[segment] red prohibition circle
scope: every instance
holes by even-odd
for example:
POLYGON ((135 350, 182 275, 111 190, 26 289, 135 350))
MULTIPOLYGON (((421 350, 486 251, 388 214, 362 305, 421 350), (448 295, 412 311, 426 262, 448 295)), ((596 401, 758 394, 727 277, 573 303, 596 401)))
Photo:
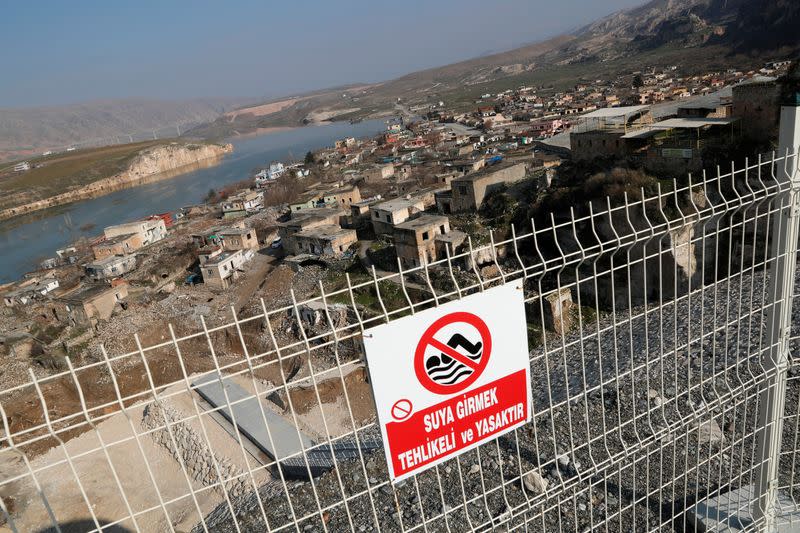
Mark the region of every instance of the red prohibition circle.
POLYGON ((391 410, 392 417, 397 420, 400 421, 404 420, 410 416, 413 410, 413 404, 409 400, 405 399, 398 400, 392 407, 391 410))
POLYGON ((414 360, 414 367, 417 378, 424 388, 434 393, 442 395, 459 393, 474 383, 480 376, 487 366, 491 352, 492 344, 489 329, 483 320, 474 314, 466 312, 455 312, 437 319, 423 334, 416 348, 414 360), (477 364, 434 338, 435 334, 445 327, 454 323, 465 323, 471 325, 479 332, 483 346, 481 358, 477 364), (445 385, 434 382, 427 373, 425 367, 425 353, 429 345, 443 351, 463 364, 473 369, 472 374, 463 381, 450 385, 445 385))

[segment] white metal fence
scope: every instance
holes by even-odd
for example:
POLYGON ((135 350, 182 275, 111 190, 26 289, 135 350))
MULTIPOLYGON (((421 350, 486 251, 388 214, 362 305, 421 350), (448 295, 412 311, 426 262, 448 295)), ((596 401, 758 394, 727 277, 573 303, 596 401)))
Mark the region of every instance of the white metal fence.
POLYGON ((195 334, 177 335, 172 325, 165 326, 164 339, 128 353, 103 353, 98 360, 68 369, 0 393, 3 427, 0 495, 7 526, 16 531, 449 531, 500 529, 534 531, 694 531, 695 510, 725 494, 732 504, 706 513, 732 529, 760 529, 799 498, 796 461, 800 440, 799 375, 793 356, 800 334, 793 321, 799 195, 788 177, 797 174, 795 157, 788 154, 765 157, 737 168, 660 185, 655 191, 631 190, 601 203, 581 205, 523 228, 502 228, 468 250, 413 270, 346 283, 346 288, 328 292, 321 282, 317 298, 270 310, 262 300, 260 313, 215 325, 205 324, 195 334), (390 483, 365 383, 360 340, 363 329, 521 277, 524 281, 534 410, 531 424, 396 485, 390 483), (266 415, 277 414, 294 427, 316 432, 316 441, 278 463, 256 448, 236 422, 237 404, 256 406, 249 423, 270 430, 266 415), (248 393, 215 407, 196 391, 198 379, 220 374, 248 393), (312 456, 335 465, 319 475, 312 456), (729 512, 735 508, 754 511, 750 520, 729 512), (568 292, 570 298, 560 306, 550 303, 568 292))

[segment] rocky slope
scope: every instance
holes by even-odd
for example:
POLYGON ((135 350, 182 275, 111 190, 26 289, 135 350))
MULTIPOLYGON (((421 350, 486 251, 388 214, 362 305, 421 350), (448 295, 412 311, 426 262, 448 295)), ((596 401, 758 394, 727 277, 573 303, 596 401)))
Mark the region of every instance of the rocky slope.
POLYGON ((0 211, 0 221, 16 216, 51 207, 89 198, 101 196, 117 190, 134 186, 144 183, 170 178, 193 169, 194 165, 201 163, 213 164, 225 154, 233 150, 232 145, 181 143, 172 143, 145 149, 133 158, 127 168, 111 176, 97 180, 87 185, 53 196, 0 211))

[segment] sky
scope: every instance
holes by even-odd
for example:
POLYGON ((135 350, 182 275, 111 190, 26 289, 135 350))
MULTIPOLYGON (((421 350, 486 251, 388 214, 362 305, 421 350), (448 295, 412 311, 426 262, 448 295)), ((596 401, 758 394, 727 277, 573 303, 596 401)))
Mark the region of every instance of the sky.
POLYGON ((185 99, 200 97, 272 97, 351 83, 384 81, 414 71, 509 49, 558 35, 618 10, 641 4, 643 0, 355 0, 258 0, 136 0, 120 1, 96 0, 5 0, 0 10, 0 107, 25 107, 122 98, 185 99))

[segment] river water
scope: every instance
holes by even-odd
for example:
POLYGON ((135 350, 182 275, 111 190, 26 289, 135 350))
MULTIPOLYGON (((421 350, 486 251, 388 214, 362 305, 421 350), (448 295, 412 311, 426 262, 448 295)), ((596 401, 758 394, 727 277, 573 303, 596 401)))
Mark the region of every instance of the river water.
POLYGON ((79 238, 98 235, 104 227, 162 212, 171 212, 187 205, 200 203, 211 189, 247 178, 254 168, 267 165, 274 160, 302 159, 307 151, 332 146, 335 140, 348 136, 360 137, 373 136, 385 128, 384 120, 372 120, 355 124, 337 123, 300 128, 232 141, 235 151, 226 155, 218 165, 204 168, 199 163, 196 169, 173 178, 125 189, 100 197, 60 206, 0 222, 0 283, 5 283, 19 278, 26 272, 36 269, 42 260, 55 255, 55 251, 70 244, 79 238))

